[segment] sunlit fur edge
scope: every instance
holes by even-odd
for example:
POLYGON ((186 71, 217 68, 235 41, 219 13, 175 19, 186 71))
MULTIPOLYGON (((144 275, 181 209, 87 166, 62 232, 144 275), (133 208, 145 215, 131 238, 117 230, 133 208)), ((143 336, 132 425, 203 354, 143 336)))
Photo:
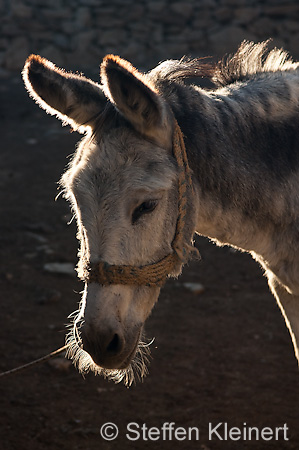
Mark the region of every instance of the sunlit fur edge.
POLYGON ((153 341, 153 340, 147 343, 141 340, 139 341, 134 358, 128 367, 124 369, 106 369, 95 364, 90 355, 81 347, 82 343, 80 335, 80 328, 84 322, 84 318, 80 318, 80 311, 76 311, 69 317, 74 317, 74 318, 69 326, 70 330, 66 336, 66 344, 67 346, 66 357, 72 360, 73 364, 83 376, 91 371, 96 375, 100 375, 109 380, 111 380, 117 383, 123 382, 125 386, 130 387, 137 380, 141 382, 148 373, 148 366, 150 359, 150 351, 149 347, 153 341))

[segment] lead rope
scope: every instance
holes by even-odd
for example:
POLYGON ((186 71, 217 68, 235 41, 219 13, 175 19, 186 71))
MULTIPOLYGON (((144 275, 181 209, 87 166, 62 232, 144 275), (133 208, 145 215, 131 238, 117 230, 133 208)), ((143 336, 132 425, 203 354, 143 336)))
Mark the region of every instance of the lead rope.
POLYGON ((178 166, 178 214, 175 235, 172 244, 173 252, 156 263, 141 266, 123 265, 111 265, 106 262, 100 262, 92 264, 83 263, 83 267, 79 265, 78 270, 78 276, 86 282, 94 282, 103 285, 120 284, 124 285, 153 286, 162 286, 165 282, 169 274, 179 271, 181 267, 188 259, 190 252, 194 249, 189 242, 185 242, 185 231, 187 208, 188 189, 194 190, 192 188, 191 172, 189 166, 182 132, 176 120, 175 122, 173 140, 173 153, 178 166))
POLYGON ((31 367, 40 363, 46 362, 47 361, 51 358, 59 354, 68 349, 69 345, 69 344, 66 345, 44 356, 29 363, 22 365, 10 370, 0 373, 0 377, 8 376, 9 375, 14 374, 21 371, 31 367))

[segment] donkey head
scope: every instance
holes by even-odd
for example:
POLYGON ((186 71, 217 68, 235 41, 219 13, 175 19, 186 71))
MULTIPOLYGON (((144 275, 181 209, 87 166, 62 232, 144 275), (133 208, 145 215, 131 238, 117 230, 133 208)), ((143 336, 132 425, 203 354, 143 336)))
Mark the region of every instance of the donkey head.
MULTIPOLYGON (((172 139, 174 120, 171 109, 159 93, 148 75, 141 74, 126 61, 111 55, 105 58, 101 66, 101 85, 82 76, 64 72, 45 59, 32 54, 27 60, 23 72, 23 77, 29 93, 41 107, 85 135, 68 169, 61 179, 66 197, 70 200, 77 219, 80 248, 79 275, 87 265, 103 261, 109 264, 120 265, 142 266, 157 262, 173 251, 171 246, 175 233, 178 213, 177 200, 177 165, 172 153, 172 139)), ((91 370, 112 377, 118 381, 124 378, 128 384, 132 381, 132 369, 130 363, 135 355, 135 365, 143 376, 145 366, 141 340, 143 325, 159 295, 160 287, 154 286, 123 284, 102 285, 91 281, 86 282, 80 309, 68 338, 72 351, 72 356, 81 371, 91 370)), ((188 231, 189 242, 193 229, 188 231)))

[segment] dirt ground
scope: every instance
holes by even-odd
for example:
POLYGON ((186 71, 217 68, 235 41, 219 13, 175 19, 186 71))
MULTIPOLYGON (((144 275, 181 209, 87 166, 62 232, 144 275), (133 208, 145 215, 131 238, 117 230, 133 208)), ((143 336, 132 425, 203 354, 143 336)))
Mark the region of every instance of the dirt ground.
MULTIPOLYGON (((202 237, 197 241, 202 259, 189 265, 180 280, 170 280, 162 291, 159 301, 146 325, 147 338, 156 337, 152 347, 152 358, 147 378, 129 389, 90 374, 83 378, 72 365, 63 367, 47 363, 15 375, 0 379, 0 450, 139 449, 299 449, 299 374, 288 331, 260 269, 248 255, 234 252, 227 248, 218 248, 202 237), (287 426, 287 441, 280 430, 279 440, 240 441, 209 439, 209 427, 225 422, 230 427, 278 427, 287 426), (162 439, 154 441, 149 438, 132 441, 126 437, 127 427, 131 422, 159 428, 166 422, 175 422, 175 427, 198 427, 198 435, 193 434, 192 440, 162 439), (119 435, 115 441, 105 441, 100 434, 100 427, 107 422, 114 422, 119 428, 119 435), (186 281, 199 282, 206 288, 202 294, 193 294, 181 284, 186 281)), ((76 262, 75 224, 66 225, 70 218, 69 207, 62 198, 54 201, 57 190, 56 183, 79 137, 40 110, 28 97, 18 77, 1 83, 1 137, 0 190, 1 204, 0 261, 1 305, 0 328, 0 371, 4 371, 42 356, 63 345, 68 315, 78 307, 82 285, 75 277, 47 273, 43 268, 47 262, 76 262)))

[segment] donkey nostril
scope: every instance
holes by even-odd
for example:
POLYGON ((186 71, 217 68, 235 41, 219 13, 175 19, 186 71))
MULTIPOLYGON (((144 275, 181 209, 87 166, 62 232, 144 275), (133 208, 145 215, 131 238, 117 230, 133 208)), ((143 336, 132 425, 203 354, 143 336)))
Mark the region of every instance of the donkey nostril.
POLYGON ((96 364, 102 367, 113 369, 118 368, 114 365, 118 363, 118 359, 123 351, 125 346, 125 340, 123 335, 121 331, 117 333, 109 330, 105 333, 101 332, 96 332, 93 328, 89 327, 86 332, 83 328, 81 336, 83 345, 83 350, 85 350, 91 357, 96 364))
POLYGON ((121 340, 118 334, 114 334, 113 338, 112 339, 108 345, 107 348, 107 352, 111 354, 115 354, 118 353, 121 348, 121 340))

